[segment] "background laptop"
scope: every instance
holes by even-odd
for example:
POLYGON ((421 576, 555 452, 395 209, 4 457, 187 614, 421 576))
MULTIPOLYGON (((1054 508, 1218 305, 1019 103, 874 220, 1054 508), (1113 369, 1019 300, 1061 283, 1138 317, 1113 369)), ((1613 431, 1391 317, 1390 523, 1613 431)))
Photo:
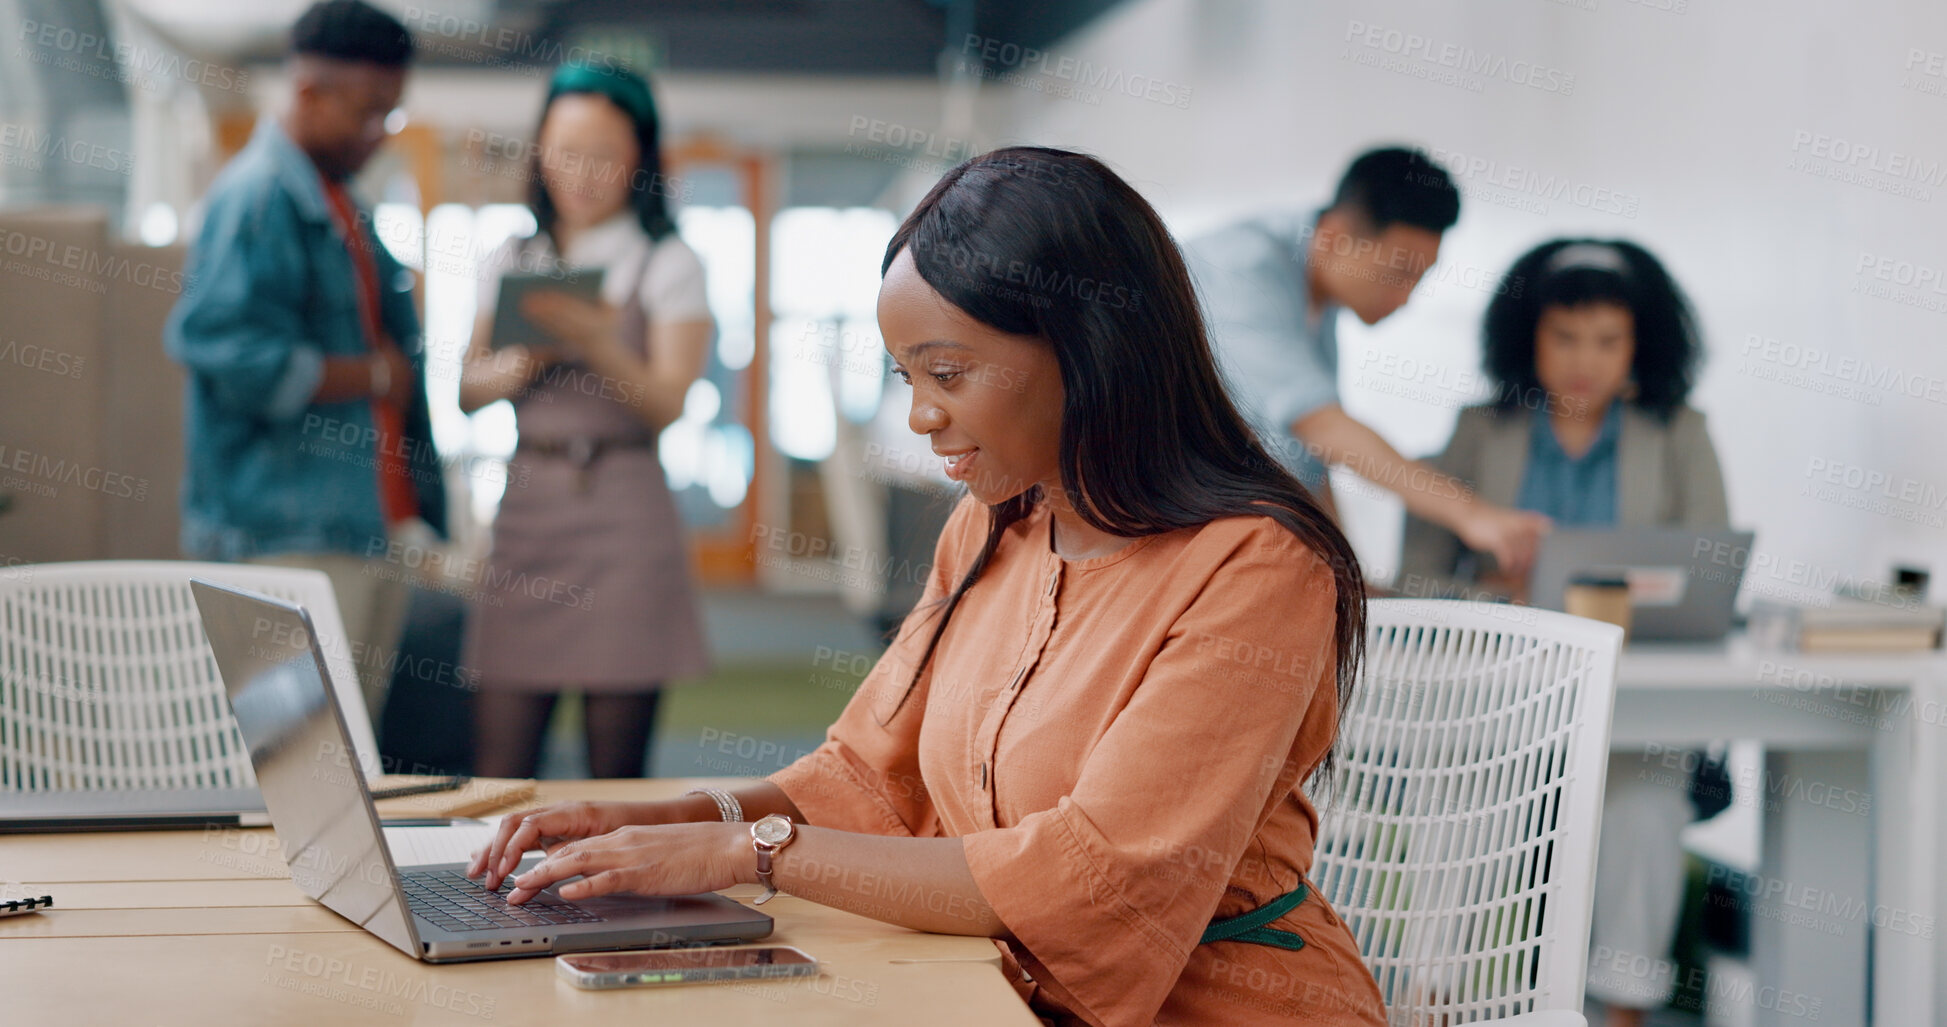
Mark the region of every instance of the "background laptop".
POLYGON ((61 790, 37 792, 0 792, 0 834, 86 831, 90 830, 119 831, 214 826, 262 827, 270 824, 260 793, 254 787, 162 790, 61 790))
POLYGON ((511 881, 495 894, 464 876, 465 863, 396 868, 336 698, 325 684, 323 659, 309 615, 296 604, 194 578, 192 591, 293 881, 308 895, 414 958, 437 962, 530 956, 573 951, 746 941, 764 937, 772 931, 772 918, 718 895, 655 897, 614 895, 568 903, 552 887, 520 907, 503 901, 511 881))
POLYGON ((1566 587, 1573 578, 1585 574, 1616 575, 1629 580, 1631 596, 1630 640, 1718 640, 1731 628, 1735 600, 1754 537, 1754 532, 1725 529, 1628 528, 1608 530, 1558 530, 1545 537, 1531 578, 1530 602, 1540 608, 1562 611, 1566 587))

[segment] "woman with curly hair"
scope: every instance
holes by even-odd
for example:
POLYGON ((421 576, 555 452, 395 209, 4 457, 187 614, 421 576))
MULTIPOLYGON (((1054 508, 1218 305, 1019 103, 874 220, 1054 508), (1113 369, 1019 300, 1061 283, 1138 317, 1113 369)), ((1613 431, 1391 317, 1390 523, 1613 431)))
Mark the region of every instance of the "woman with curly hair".
MULTIPOLYGON (((1451 441, 1433 465, 1472 484, 1485 500, 1540 512, 1563 527, 1679 527, 1716 530, 1729 526, 1724 484, 1702 414, 1686 404, 1702 351, 1694 316, 1679 286, 1651 253, 1626 240, 1560 239, 1536 247, 1517 261, 1487 312, 1484 328, 1485 370, 1495 389, 1491 402, 1463 410, 1451 441)), ((1598 859, 1587 991, 1607 1006, 1609 1027, 1635 1027, 1673 991, 1673 944, 1683 893, 1683 857, 1678 834, 1697 814, 1686 791, 1646 780, 1640 753, 1612 755, 1606 786, 1598 859), (1648 977, 1630 970, 1650 966, 1648 977)), ((1526 582, 1510 578, 1438 526, 1409 517, 1398 587, 1409 594, 1465 595, 1476 591, 1526 600, 1526 582)))
MULTIPOLYGON (((1485 315, 1483 367, 1494 391, 1489 402, 1462 410, 1448 447, 1429 463, 1473 486, 1485 501, 1542 513, 1560 527, 1725 527, 1729 521, 1721 470, 1701 413, 1686 404, 1702 351, 1693 313, 1677 283, 1648 251, 1624 240, 1558 239, 1532 249, 1515 263, 1485 315)), ((1441 527, 1409 516, 1397 586, 1408 595, 1496 595, 1526 599, 1526 581, 1514 580, 1441 527)))

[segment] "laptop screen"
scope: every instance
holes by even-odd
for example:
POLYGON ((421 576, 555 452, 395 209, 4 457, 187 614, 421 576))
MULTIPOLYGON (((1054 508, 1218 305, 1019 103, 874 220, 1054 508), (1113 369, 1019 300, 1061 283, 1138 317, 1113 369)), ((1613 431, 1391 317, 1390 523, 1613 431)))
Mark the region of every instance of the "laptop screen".
POLYGON ((192 592, 292 879, 305 893, 416 958, 416 939, 346 725, 325 683, 323 656, 309 617, 299 606, 250 592, 192 578, 192 592))

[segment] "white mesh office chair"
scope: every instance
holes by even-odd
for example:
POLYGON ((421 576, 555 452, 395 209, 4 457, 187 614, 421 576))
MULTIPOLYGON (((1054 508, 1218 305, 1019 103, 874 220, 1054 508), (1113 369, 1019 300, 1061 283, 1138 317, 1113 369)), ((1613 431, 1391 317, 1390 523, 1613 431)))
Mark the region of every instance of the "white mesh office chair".
POLYGON ((1455 601, 1385 599, 1369 603, 1367 660, 1344 720, 1338 769, 1324 798, 1313 880, 1349 925, 1384 995, 1394 1024, 1437 1025, 1486 1022, 1527 1027, 1580 1027, 1597 845, 1621 628, 1533 608, 1455 601))
POLYGON ((308 608, 325 650, 332 684, 345 713, 362 765, 375 770, 377 750, 330 580, 320 571, 219 563, 152 561, 105 561, 19 565, 0 571, 0 791, 133 790, 255 787, 254 773, 231 712, 188 585, 192 575, 294 601, 308 608))

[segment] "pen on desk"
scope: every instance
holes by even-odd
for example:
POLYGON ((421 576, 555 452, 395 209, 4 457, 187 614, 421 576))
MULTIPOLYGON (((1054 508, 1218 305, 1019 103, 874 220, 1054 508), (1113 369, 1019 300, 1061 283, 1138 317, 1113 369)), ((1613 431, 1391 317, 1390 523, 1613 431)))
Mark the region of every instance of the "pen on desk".
POLYGON ((464 817, 432 817, 428 818, 381 818, 381 827, 440 827, 479 824, 485 823, 474 818, 464 817))
POLYGON ((456 790, 464 787, 472 780, 469 776, 455 775, 432 782, 376 789, 372 790, 371 797, 375 801, 379 800, 456 790))
POLYGON ((53 906, 52 896, 44 895, 37 898, 31 897, 0 902, 0 917, 19 915, 43 911, 53 906))

